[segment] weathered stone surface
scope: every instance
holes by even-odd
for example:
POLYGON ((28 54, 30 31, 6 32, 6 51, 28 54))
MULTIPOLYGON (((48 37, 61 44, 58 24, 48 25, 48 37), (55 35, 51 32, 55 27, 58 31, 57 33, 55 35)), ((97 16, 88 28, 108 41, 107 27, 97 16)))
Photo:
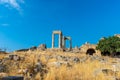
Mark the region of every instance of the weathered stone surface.
POLYGON ((53 31, 52 36, 52 47, 54 50, 55 46, 55 40, 54 42, 55 36, 54 35, 58 34, 59 36, 58 40, 59 39, 58 45, 58 49, 64 49, 65 52, 66 50, 66 40, 69 40, 69 50, 73 49, 72 48, 72 38, 68 36, 66 37, 67 36, 63 36, 62 31, 56 30, 57 31, 53 31))
POLYGON ((55 39, 54 35, 57 34, 59 35, 59 43, 58 44, 59 48, 62 48, 62 40, 63 36, 62 38, 62 32, 60 31, 53 31, 52 36, 52 48, 54 48, 54 43, 55 45, 54 39, 55 39))
POLYGON ((60 61, 56 62, 52 62, 47 65, 59 67, 62 65, 68 65, 70 63, 67 62, 60 61))
POLYGON ((109 74, 113 75, 115 72, 111 69, 102 69, 102 71, 105 75, 109 75, 109 74))
POLYGON ((63 60, 63 56, 59 55, 57 56, 57 60, 63 60))
POLYGON ((20 56, 12 54, 13 55, 9 55, 9 60, 13 60, 18 61, 20 60, 20 56))
POLYGON ((12 60, 13 60, 14 55, 9 55, 9 59, 12 60))
POLYGON ((80 48, 80 50, 81 52, 86 53, 88 49, 92 48, 93 50, 94 48, 95 52, 99 52, 96 50, 96 46, 98 45, 94 44, 91 44, 87 42, 88 43, 83 44, 80 48))
POLYGON ((76 63, 80 62, 81 63, 85 62, 88 58, 89 57, 81 57, 83 58, 76 57, 72 57, 59 55, 55 57, 57 58, 56 59, 60 61, 64 61, 76 63))
POLYGON ((47 48, 46 45, 47 44, 41 44, 38 48, 38 50, 45 50, 47 48))
POLYGON ((71 52, 74 53, 79 53, 80 52, 80 48, 77 47, 79 46, 75 46, 75 48, 73 48, 71 52))
POLYGON ((38 72, 42 70, 43 66, 41 62, 37 62, 34 69, 35 72, 38 72))
POLYGON ((92 61, 96 60, 102 62, 100 63, 104 63, 108 61, 108 60, 102 57, 97 55, 92 55, 94 56, 88 56, 90 60, 91 61, 92 61))
POLYGON ((65 52, 67 48, 66 47, 66 40, 69 40, 69 49, 67 50, 71 51, 72 49, 72 39, 73 38, 69 37, 64 36, 62 41, 62 45, 64 49, 65 52))
POLYGON ((14 55, 13 58, 13 60, 18 61, 20 60, 20 57, 18 55, 14 55))
POLYGON ((35 46, 33 46, 28 50, 33 51, 37 49, 37 47, 35 46))
POLYGON ((80 59, 76 57, 74 57, 73 60, 74 63, 76 63, 80 62, 80 59))

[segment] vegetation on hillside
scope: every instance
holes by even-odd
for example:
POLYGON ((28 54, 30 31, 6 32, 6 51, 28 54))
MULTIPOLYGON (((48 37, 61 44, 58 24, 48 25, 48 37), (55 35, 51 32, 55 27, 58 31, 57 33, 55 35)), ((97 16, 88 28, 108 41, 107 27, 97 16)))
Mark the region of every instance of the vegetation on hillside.
POLYGON ((106 37, 108 38, 105 37, 99 41, 99 42, 96 48, 98 50, 100 50, 102 55, 111 55, 112 56, 119 52, 120 52, 120 38, 119 38, 115 36, 110 36, 112 37, 106 37))

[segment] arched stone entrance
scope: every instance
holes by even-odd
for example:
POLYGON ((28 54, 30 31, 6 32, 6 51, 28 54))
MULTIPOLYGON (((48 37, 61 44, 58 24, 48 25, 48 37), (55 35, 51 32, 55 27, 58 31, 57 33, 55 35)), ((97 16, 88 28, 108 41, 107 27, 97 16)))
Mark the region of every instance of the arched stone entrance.
POLYGON ((95 49, 91 48, 89 48, 86 53, 86 54, 90 55, 94 55, 92 54, 96 53, 95 49))

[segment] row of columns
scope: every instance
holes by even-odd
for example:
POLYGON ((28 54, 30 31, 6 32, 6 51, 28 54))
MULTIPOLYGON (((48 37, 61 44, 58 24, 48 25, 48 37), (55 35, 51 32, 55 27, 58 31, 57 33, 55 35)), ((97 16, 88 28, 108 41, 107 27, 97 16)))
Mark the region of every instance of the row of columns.
POLYGON ((70 41, 69 45, 70 44, 69 48, 72 49, 72 41, 71 37, 67 37, 63 36, 61 31, 53 31, 52 36, 52 48, 54 48, 55 41, 54 43, 55 37, 54 37, 57 33, 59 36, 59 45, 58 43, 60 49, 61 48, 66 48, 66 44, 65 46, 66 42, 66 40, 69 40, 70 41))

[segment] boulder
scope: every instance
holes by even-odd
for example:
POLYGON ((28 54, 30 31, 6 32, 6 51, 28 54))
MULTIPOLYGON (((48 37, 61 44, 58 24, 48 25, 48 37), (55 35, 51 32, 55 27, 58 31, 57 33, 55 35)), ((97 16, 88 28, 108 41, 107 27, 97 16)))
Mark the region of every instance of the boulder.
POLYGON ((9 59, 12 60, 13 60, 14 55, 9 55, 9 59))
POLYGON ((41 62, 37 62, 39 63, 36 63, 34 70, 36 72, 37 72, 41 71, 43 67, 41 62))
POLYGON ((12 54, 13 55, 9 55, 9 60, 13 60, 18 61, 20 60, 20 56, 12 54))
POLYGON ((18 61, 20 60, 20 57, 18 55, 14 55, 13 60, 18 61))
POLYGON ((41 44, 38 48, 38 50, 43 50, 43 52, 46 48, 46 44, 41 44))
POLYGON ((76 57, 74 57, 73 60, 74 63, 76 63, 80 62, 80 59, 76 57))
POLYGON ((63 56, 59 55, 55 58, 57 58, 57 60, 63 60, 63 56))
POLYGON ((114 73, 116 72, 111 69, 102 69, 103 74, 108 75, 114 75, 114 73))

